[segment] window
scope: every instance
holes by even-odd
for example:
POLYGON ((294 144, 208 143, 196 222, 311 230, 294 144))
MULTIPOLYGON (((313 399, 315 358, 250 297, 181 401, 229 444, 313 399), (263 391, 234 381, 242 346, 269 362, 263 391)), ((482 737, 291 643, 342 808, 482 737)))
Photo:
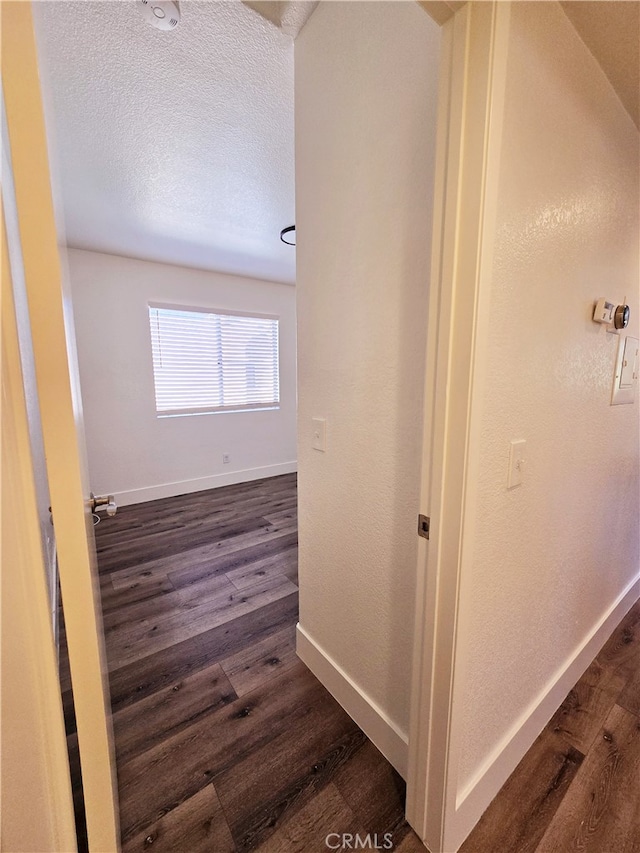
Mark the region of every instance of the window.
POLYGON ((279 371, 278 344, 279 322, 277 318, 252 315, 240 315, 196 309, 149 304, 149 310, 157 415, 161 416, 275 408, 279 406, 279 371))

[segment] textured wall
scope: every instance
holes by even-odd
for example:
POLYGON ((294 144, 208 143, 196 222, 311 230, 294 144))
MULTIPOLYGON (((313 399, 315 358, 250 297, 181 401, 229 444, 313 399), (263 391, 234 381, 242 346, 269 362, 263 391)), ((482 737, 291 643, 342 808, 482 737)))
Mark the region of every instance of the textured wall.
POLYGON ((464 785, 639 570, 638 446, 638 405, 609 406, 618 339, 591 321, 594 299, 603 295, 620 302, 626 294, 632 313, 631 335, 638 336, 638 270, 639 212, 638 133, 610 86, 557 4, 515 3, 512 8, 489 336, 486 353, 487 378, 479 423, 479 462, 470 491, 468 511, 475 514, 475 535, 464 540, 463 619, 469 641, 464 709, 455 709, 463 740, 460 773, 464 785), (511 491, 506 490, 509 440, 526 438, 528 457, 523 485, 511 491))
POLYGON ((299 473, 301 626, 403 731, 407 729, 411 662, 423 375, 426 332, 435 113, 439 44, 439 29, 415 3, 326 3, 319 6, 295 44, 298 338, 299 342, 299 473), (312 417, 327 418, 327 452, 312 451, 312 417))
MULTIPOLYGON (((197 488, 199 478, 234 476, 234 472, 262 469, 262 477, 282 472, 268 467, 296 461, 295 415, 295 290, 289 286, 76 250, 68 250, 92 490, 96 493, 118 493, 192 480, 197 488), (156 418, 147 302, 152 301, 280 315, 280 358, 281 406, 279 410, 167 418, 156 418), (222 465, 222 453, 231 455, 231 463, 222 465)), ((204 480, 200 488, 210 488, 215 483, 204 480)))

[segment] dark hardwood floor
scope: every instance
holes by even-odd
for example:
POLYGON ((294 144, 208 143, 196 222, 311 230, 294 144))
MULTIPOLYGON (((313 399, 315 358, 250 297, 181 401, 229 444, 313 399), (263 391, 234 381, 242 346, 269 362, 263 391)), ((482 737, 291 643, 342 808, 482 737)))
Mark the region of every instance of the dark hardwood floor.
MULTIPOLYGON (((404 782, 295 654, 295 625, 298 617, 296 475, 285 476, 121 508, 114 518, 103 518, 95 529, 110 682, 119 789, 122 845, 125 852, 154 850, 163 853, 225 853, 250 850, 310 853, 326 850, 327 833, 377 834, 392 833, 395 847, 405 853, 424 850, 404 820, 404 782)), ((70 747, 76 752, 73 721, 68 726, 70 747)), ((67 688, 64 701, 71 720, 72 696, 67 688)))
MULTIPOLYGON (((403 819, 405 783, 296 656, 294 631, 297 618, 297 539, 295 474, 122 508, 97 526, 96 533, 117 760, 123 852, 224 853, 258 850, 264 853, 326 853, 328 833, 369 835, 381 845, 390 831, 397 853, 424 853, 424 848, 403 819)), ((640 853, 640 602, 634 606, 524 758, 465 843, 460 853, 640 853)), ((80 833, 82 837, 82 805, 72 700, 62 632, 61 676, 80 833)))
POLYGON ((640 602, 636 602, 601 651, 567 697, 487 810, 461 849, 462 853, 640 853, 640 602))

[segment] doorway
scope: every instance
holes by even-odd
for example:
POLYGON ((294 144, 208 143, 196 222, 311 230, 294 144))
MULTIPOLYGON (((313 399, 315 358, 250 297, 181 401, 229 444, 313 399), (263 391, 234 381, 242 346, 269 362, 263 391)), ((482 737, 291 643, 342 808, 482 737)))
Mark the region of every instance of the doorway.
MULTIPOLYGON (((331 650, 326 648, 326 643, 318 642, 309 626, 309 630, 306 631, 307 637, 311 637, 315 642, 314 645, 321 653, 326 652, 327 654, 323 654, 325 661, 338 664, 338 667, 333 667, 339 674, 346 673, 348 674, 350 669, 353 668, 346 662, 346 665, 342 665, 338 659, 340 654, 334 652, 332 655, 331 650)), ((335 427, 340 425, 337 424, 338 417, 332 417, 330 413, 328 417, 327 416, 324 419, 329 427, 327 432, 327 450, 318 452, 323 452, 328 455, 324 457, 320 457, 327 460, 331 454, 331 448, 336 448, 336 439, 339 436, 339 432, 335 431, 335 427)), ((375 710, 382 710, 382 715, 378 714, 379 718, 384 716, 384 696, 378 702, 375 701, 375 697, 370 697, 366 691, 361 690, 355 692, 358 693, 361 700, 364 694, 364 700, 375 710), (374 698, 374 703, 369 702, 370 698, 374 698)), ((401 744, 403 737, 402 726, 395 724, 393 718, 391 718, 392 725, 387 728, 393 732, 395 737, 392 736, 392 739, 396 745, 401 744)), ((349 327, 348 333, 352 334, 354 331, 363 331, 357 325, 349 327)), ((383 436, 389 429, 389 422, 382 424, 382 433, 383 436)), ((410 313, 409 306, 406 302, 403 308, 405 317, 410 313)), ((399 327, 397 323, 395 326, 391 326, 391 332, 397 333, 399 327)), ((415 341, 416 352, 421 348, 421 342, 417 340, 415 341)), ((360 341, 363 345, 362 354, 367 352, 365 340, 360 341)), ((397 320, 398 318, 393 318, 388 311, 385 319, 388 321, 393 319, 397 320)), ((404 558, 400 561, 403 566, 408 565, 408 560, 404 558)), ((408 671, 408 658, 405 661, 404 667, 405 673, 408 671)), ((389 687, 393 687, 393 682, 390 685, 383 685, 387 690, 389 687)), ((347 700, 345 697, 341 697, 341 701, 346 704, 347 700)), ((385 469, 384 464, 381 464, 381 471, 384 472, 385 469)), ((402 520, 406 526, 406 514, 402 520)), ((395 286, 398 287, 399 281, 396 278, 395 286)), ((409 574, 412 574, 413 566, 410 567, 409 574)), ((406 643, 406 630, 403 630, 403 634, 405 635, 405 643, 406 643)), ((379 681, 377 677, 374 677, 374 681, 379 681)), ((405 359, 409 357, 405 352, 405 359)), ((408 719, 408 705, 407 705, 407 719, 408 719)), ((414 491, 414 497, 418 490, 414 491)), ((400 529, 408 529, 408 526, 400 529)), ((395 760, 400 761, 400 758, 396 758, 395 760)), ((387 327, 387 333, 389 332, 389 327, 387 327)), ((369 313, 372 313, 370 306, 369 313)), ((406 389, 402 392, 406 394, 406 389)), ((398 598, 402 597, 399 593, 398 598)), ((406 629, 406 626, 403 626, 403 629, 406 629)), ((411 514, 413 516, 413 508, 411 514)), ((393 598, 393 590, 391 594, 393 598)), ((414 485, 414 490, 417 487, 414 485)), ((333 688, 338 690, 339 688, 333 688)), ((355 716, 355 710, 353 712, 355 716)), ((384 339, 381 337, 380 340, 384 339)))

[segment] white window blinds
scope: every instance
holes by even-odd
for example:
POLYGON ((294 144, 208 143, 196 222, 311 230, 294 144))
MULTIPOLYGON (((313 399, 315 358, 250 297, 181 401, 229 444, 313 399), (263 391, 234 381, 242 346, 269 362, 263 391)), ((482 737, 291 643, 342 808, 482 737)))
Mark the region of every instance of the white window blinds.
POLYGON ((149 305, 149 311, 157 414, 161 416, 204 413, 222 411, 273 408, 279 406, 278 318, 218 313, 196 309, 149 305))

